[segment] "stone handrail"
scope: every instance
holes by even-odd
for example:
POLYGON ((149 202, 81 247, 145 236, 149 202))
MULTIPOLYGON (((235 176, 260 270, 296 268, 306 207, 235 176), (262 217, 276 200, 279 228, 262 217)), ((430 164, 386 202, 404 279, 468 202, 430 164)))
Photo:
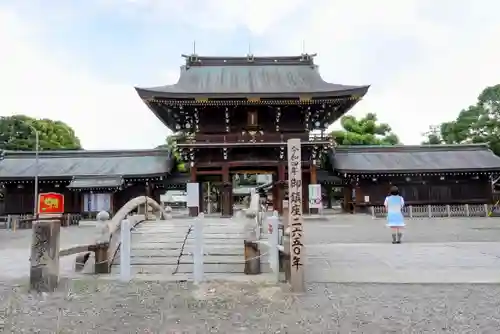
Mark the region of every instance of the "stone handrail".
MULTIPOLYGON (((94 273, 99 274, 111 272, 111 267, 117 254, 121 244, 121 222, 126 218, 131 220, 130 225, 131 229, 148 219, 148 208, 146 208, 146 215, 136 215, 130 216, 130 213, 142 205, 146 205, 152 208, 154 212, 160 213, 160 218, 165 218, 168 216, 162 206, 153 199, 146 196, 139 196, 129 201, 121 208, 117 212, 112 219, 103 222, 101 235, 95 244, 91 245, 89 251, 93 251, 95 255, 94 273)), ((76 267, 83 269, 88 258, 85 254, 77 258, 76 267)))
POLYGON ((60 219, 44 219, 39 217, 33 226, 30 262, 30 289, 40 292, 55 291, 59 280, 59 257, 74 254, 81 254, 76 259, 75 270, 84 269, 85 265, 90 257, 90 251, 95 253, 94 273, 109 273, 114 259, 121 243, 121 222, 126 218, 132 220, 131 229, 148 218, 148 205, 162 215, 167 216, 165 210, 154 200, 144 195, 131 200, 124 205, 110 221, 108 212, 102 212, 101 219, 109 219, 101 224, 101 235, 95 244, 73 246, 66 249, 60 249, 60 219), (146 216, 129 216, 130 213, 141 205, 145 206, 146 216))

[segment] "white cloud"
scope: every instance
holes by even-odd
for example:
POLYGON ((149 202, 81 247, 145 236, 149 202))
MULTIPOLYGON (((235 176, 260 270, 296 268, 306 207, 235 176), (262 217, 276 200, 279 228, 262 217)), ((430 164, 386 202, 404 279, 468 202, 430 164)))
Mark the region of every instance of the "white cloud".
POLYGON ((212 29, 230 29, 239 26, 245 26, 255 34, 262 34, 282 20, 286 18, 300 5, 306 2, 305 0, 210 0, 189 0, 179 1, 157 0, 108 0, 104 2, 99 0, 98 3, 114 10, 120 10, 129 13, 149 13, 151 17, 155 17, 161 20, 169 19, 182 21, 195 26, 212 29))
MULTIPOLYGON (((365 99, 352 112, 355 116, 374 111, 384 121, 389 122, 405 143, 418 143, 429 125, 454 118, 462 108, 474 103, 481 90, 489 85, 497 84, 500 77, 500 49, 496 46, 500 31, 500 23, 494 16, 500 9, 500 3, 495 0, 468 1, 462 0, 436 2, 431 0, 350 0, 256 0, 252 1, 212 0, 161 1, 157 0, 109 0, 99 3, 109 10, 122 10, 134 16, 135 11, 158 18, 176 18, 202 29, 214 29, 213 39, 234 32, 236 27, 247 27, 262 44, 268 44, 270 49, 261 52, 288 54, 301 52, 302 40, 306 41, 307 51, 319 53, 318 60, 323 77, 329 81, 348 84, 373 84, 365 99)), ((9 45, 6 53, 0 54, 0 108, 2 114, 23 113, 34 116, 61 119, 73 126, 88 148, 105 147, 152 147, 162 140, 166 132, 164 127, 142 103, 131 87, 101 82, 90 71, 78 67, 78 60, 71 54, 66 58, 54 59, 48 46, 37 44, 36 28, 31 29, 12 15, 0 12, 0 40, 2 46, 9 45)), ((178 76, 178 64, 174 64, 164 71, 168 83, 178 76)), ((235 50, 233 54, 244 53, 246 50, 235 50)))
POLYGON ((60 57, 56 59, 50 51, 49 47, 38 42, 35 28, 20 20, 14 13, 0 10, 0 43, 2 51, 0 55, 0 115, 25 114, 32 117, 62 120, 74 128, 86 149, 151 148, 163 143, 167 130, 163 125, 142 102, 131 86, 103 82, 95 78, 90 71, 78 67, 78 61, 71 54, 66 58, 60 57))
MULTIPOLYGON (((309 28, 300 34, 299 38, 307 40, 308 49, 319 53, 321 61, 320 70, 323 76, 332 81, 340 72, 345 79, 352 70, 352 78, 364 77, 363 73, 357 72, 356 64, 379 57, 372 45, 376 45, 378 40, 392 36, 415 42, 418 47, 418 57, 395 71, 381 58, 378 66, 386 66, 385 72, 375 71, 376 76, 364 78, 372 87, 366 98, 350 113, 359 116, 371 111, 377 113, 380 119, 389 123, 405 143, 414 144, 421 142, 421 134, 427 130, 429 125, 455 118, 460 110, 474 103, 478 95, 486 86, 500 83, 500 49, 495 42, 500 36, 500 21, 485 14, 484 7, 494 12, 500 11, 500 3, 493 0, 477 1, 472 6, 470 1, 454 1, 437 8, 434 1, 418 0, 394 1, 390 0, 370 1, 359 0, 355 1, 327 1, 312 12, 309 18, 309 28), (469 16, 450 17, 458 13, 465 13, 469 16)), ((403 55, 405 51, 395 47, 390 53, 403 55)), ((290 42, 297 44, 297 37, 290 42)))

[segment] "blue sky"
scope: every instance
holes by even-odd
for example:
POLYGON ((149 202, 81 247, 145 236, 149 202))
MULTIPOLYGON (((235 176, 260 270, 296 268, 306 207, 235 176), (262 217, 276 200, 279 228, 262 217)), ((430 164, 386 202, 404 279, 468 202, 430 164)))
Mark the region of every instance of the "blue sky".
POLYGON ((180 2, 167 0, 50 0, 0 0, 0 115, 8 115, 17 113, 63 120, 73 127, 87 149, 142 148, 154 147, 162 142, 168 131, 143 104, 133 90, 133 86, 151 86, 174 83, 177 79, 182 60, 179 54, 191 52, 195 40, 198 55, 246 55, 250 46, 254 55, 282 55, 299 54, 305 40, 306 52, 319 53, 316 60, 326 81, 345 84, 371 84, 372 88, 364 100, 350 112, 357 116, 374 111, 384 121, 389 123, 406 144, 418 143, 430 124, 452 119, 460 110, 475 102, 477 96, 485 86, 500 83, 500 48, 496 45, 500 35, 500 23, 495 16, 500 10, 500 2, 493 0, 438 0, 373 1, 367 0, 237 0, 188 0, 180 2))

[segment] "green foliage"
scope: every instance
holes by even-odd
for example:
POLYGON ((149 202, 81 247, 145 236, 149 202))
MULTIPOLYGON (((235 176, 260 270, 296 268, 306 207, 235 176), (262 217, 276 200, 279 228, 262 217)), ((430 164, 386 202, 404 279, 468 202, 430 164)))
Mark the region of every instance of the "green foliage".
POLYGON ((477 103, 461 111, 455 120, 442 123, 437 126, 432 126, 429 131, 425 134, 426 139, 422 144, 454 144, 477 143, 487 143, 496 154, 500 156, 500 84, 494 86, 488 87, 479 95, 477 103))
POLYGON ((177 148, 177 141, 185 138, 185 134, 183 133, 174 133, 166 138, 166 140, 165 144, 163 144, 157 147, 158 148, 167 148, 171 150, 176 164, 175 169, 180 172, 185 172, 189 170, 186 163, 182 161, 180 154, 177 148))
POLYGON ((257 175, 251 174, 240 174, 237 176, 239 177, 234 179, 235 186, 253 186, 257 185, 257 175))
POLYGON ((377 123, 377 116, 372 113, 368 113, 364 118, 357 119, 353 116, 343 116, 341 119, 341 123, 343 130, 332 131, 330 134, 339 145, 394 145, 399 143, 399 138, 392 131, 389 125, 384 123, 377 123))
POLYGON ((82 149, 80 142, 73 129, 66 124, 60 121, 55 121, 48 119, 36 119, 23 115, 8 116, 0 117, 0 150, 19 150, 24 151, 35 150, 36 144, 35 134, 31 126, 39 132, 39 150, 77 150, 82 149))

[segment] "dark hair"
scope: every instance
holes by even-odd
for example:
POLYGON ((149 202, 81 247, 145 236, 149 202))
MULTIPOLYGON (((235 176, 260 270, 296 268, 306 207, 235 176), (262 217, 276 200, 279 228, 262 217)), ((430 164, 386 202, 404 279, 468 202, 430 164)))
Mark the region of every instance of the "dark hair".
POLYGON ((399 191, 397 187, 398 186, 392 186, 390 189, 390 195, 399 195, 399 191))

